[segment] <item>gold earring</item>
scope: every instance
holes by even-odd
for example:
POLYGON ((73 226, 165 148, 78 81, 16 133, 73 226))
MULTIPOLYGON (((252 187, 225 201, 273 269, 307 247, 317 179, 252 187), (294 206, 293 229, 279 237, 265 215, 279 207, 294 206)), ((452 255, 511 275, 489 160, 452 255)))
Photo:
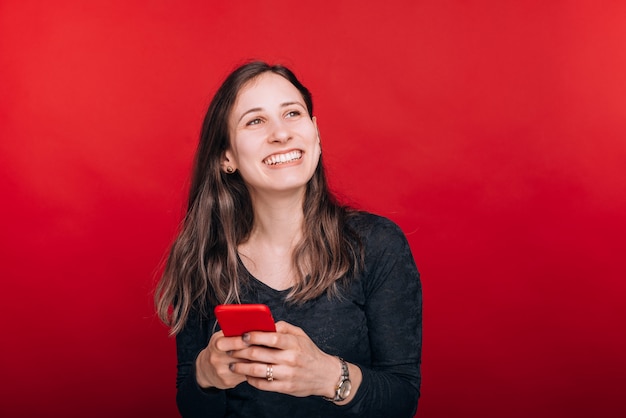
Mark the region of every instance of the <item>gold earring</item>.
POLYGON ((229 166, 226 167, 226 171, 228 174, 232 174, 234 171, 233 167, 229 166))

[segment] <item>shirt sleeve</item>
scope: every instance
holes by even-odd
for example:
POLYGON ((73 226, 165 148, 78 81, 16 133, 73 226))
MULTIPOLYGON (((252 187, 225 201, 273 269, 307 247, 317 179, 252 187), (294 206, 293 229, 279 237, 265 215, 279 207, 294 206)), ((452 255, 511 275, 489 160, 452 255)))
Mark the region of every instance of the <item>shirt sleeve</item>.
POLYGON ((366 236, 365 272, 364 289, 366 297, 365 311, 367 320, 372 361, 369 367, 359 365, 364 376, 354 400, 344 407, 360 416, 376 417, 380 416, 411 417, 415 415, 420 392, 421 376, 420 370, 422 337, 422 293, 419 273, 415 264, 408 242, 399 227, 385 218, 379 218, 366 236))
POLYGON ((176 401, 179 412, 183 418, 208 417, 221 417, 226 415, 226 398, 225 391, 217 389, 203 389, 197 383, 196 377, 195 362, 198 355, 207 345, 209 340, 209 333, 205 322, 200 317, 196 311, 192 311, 182 331, 176 337, 178 367, 176 384, 177 390, 176 401))

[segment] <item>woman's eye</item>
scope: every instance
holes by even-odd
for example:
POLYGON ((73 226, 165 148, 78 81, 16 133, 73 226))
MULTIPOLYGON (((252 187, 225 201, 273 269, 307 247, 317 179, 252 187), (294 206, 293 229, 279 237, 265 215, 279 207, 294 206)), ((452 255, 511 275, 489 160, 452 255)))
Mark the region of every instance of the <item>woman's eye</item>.
POLYGON ((261 119, 260 118, 256 118, 248 122, 247 123, 246 125, 256 125, 261 123, 261 119))
POLYGON ((300 111, 294 110, 293 111, 289 111, 285 116, 289 118, 298 116, 302 113, 300 111))

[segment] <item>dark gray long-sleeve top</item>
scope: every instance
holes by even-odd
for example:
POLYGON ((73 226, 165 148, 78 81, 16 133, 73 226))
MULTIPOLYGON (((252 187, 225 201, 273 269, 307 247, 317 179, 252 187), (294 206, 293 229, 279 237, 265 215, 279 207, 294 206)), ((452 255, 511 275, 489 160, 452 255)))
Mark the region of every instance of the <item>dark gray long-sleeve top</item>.
POLYGON ((190 316, 183 331, 177 335, 178 374, 177 379, 177 404, 182 417, 348 417, 413 417, 416 411, 421 381, 422 295, 419 275, 407 241, 400 228, 389 220, 372 214, 362 213, 350 220, 350 225, 360 236, 365 248, 365 268, 344 290, 340 299, 323 296, 299 306, 285 303, 286 291, 277 291, 250 276, 250 284, 242 299, 242 303, 263 303, 269 306, 276 321, 282 320, 302 328, 322 351, 338 356, 360 367, 364 378, 354 398, 349 404, 340 406, 316 396, 300 397, 257 390, 244 382, 233 389, 223 390, 214 389, 204 390, 198 386, 195 376, 195 360, 199 352, 206 347, 213 332, 217 329, 213 315, 201 319, 197 314, 190 316))

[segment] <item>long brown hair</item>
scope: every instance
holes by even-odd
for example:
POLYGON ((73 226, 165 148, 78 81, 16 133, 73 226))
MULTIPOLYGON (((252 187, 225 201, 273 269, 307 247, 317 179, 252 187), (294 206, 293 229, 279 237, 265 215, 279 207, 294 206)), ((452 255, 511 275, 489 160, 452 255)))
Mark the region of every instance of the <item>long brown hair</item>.
MULTIPOLYGON (((289 81, 299 90, 307 107, 309 118, 313 116, 312 95, 288 68, 256 61, 242 65, 229 75, 215 94, 205 117, 196 154, 186 214, 180 231, 170 250, 164 272, 156 288, 155 301, 158 315, 171 329, 172 334, 178 333, 183 327, 191 309, 196 309, 204 315, 210 305, 240 302, 240 291, 247 277, 240 264, 237 251, 238 245, 247 239, 252 229, 254 217, 252 203, 247 187, 238 172, 227 174, 219 167, 223 155, 229 146, 228 119, 238 94, 242 87, 263 73, 270 72, 280 75, 289 81)), ((300 303, 325 295, 339 296, 338 281, 352 277, 362 264, 362 247, 359 239, 347 225, 346 219, 354 213, 338 203, 328 188, 321 156, 318 165, 307 185, 303 207, 304 214, 303 237, 293 252, 293 264, 296 268, 297 278, 287 297, 291 303, 300 303)))

